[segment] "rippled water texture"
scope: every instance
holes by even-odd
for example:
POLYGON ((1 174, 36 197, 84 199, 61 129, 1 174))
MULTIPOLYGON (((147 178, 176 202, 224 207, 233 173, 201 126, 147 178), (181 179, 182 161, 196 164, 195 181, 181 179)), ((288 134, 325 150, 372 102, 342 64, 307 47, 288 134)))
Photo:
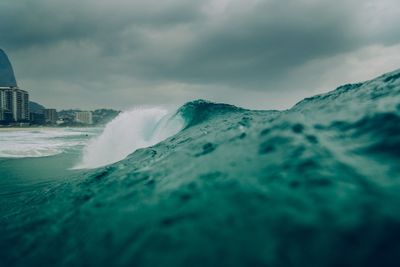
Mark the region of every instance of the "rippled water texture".
POLYGON ((96 169, 71 171, 62 181, 36 189, 15 198, 3 198, 1 203, 0 240, 0 260, 3 266, 279 266, 400 266, 400 80, 400 70, 364 83, 343 86, 329 93, 305 99, 288 111, 251 111, 228 105, 197 101, 185 104, 177 112, 185 122, 180 132, 151 147, 139 149, 117 163, 96 169))

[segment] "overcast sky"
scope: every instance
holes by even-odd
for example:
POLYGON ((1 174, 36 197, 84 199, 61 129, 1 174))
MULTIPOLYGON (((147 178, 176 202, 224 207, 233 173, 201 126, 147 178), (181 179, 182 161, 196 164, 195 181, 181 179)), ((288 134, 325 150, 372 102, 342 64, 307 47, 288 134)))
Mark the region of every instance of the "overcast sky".
POLYGON ((229 103, 249 108, 268 109, 281 109, 288 108, 303 98, 331 90, 341 84, 366 80, 400 67, 400 0, 338 0, 334 1, 302 0, 134 0, 0 0, 0 48, 4 49, 12 62, 19 86, 29 91, 31 99, 48 107, 89 109, 103 107, 124 109, 137 105, 178 105, 187 101, 200 98, 229 103))

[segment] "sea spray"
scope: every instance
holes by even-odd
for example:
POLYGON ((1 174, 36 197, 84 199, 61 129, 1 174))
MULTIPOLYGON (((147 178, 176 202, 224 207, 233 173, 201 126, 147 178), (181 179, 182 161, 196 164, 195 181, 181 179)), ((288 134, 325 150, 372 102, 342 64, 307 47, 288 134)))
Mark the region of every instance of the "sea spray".
POLYGON ((122 113, 108 124, 106 126, 103 132, 97 137, 90 140, 84 149, 81 163, 75 167, 79 169, 84 168, 95 168, 117 162, 123 159, 137 149, 147 147, 155 144, 178 132, 183 128, 183 122, 178 115, 172 115, 176 113, 169 113, 167 109, 156 107, 138 107, 122 113))

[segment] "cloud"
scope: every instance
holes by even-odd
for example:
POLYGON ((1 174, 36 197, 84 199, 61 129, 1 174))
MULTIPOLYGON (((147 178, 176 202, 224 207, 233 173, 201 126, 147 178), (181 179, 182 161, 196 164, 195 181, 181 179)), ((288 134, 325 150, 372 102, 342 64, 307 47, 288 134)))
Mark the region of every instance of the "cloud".
MULTIPOLYGON (((364 73, 353 77, 367 78, 372 73, 387 71, 382 64, 373 71, 367 71, 371 66, 359 64, 356 70, 351 70, 346 60, 362 55, 360 62, 382 61, 400 42, 396 27, 400 22, 400 2, 393 0, 342 0, 334 1, 302 0, 295 1, 261 0, 217 0, 195 1, 179 0, 157 1, 153 0, 141 1, 72 0, 66 1, 38 0, 23 0, 19 1, 3 0, 0 4, 0 46, 6 50, 12 60, 20 86, 28 88, 38 101, 61 107, 80 105, 85 106, 106 106, 124 107, 141 103, 145 104, 174 103, 200 97, 252 107, 263 108, 288 107, 296 99, 332 84, 341 82, 345 74, 353 72, 364 73), (279 99, 279 105, 270 102, 270 98, 279 99), (370 47, 380 47, 381 54, 370 47), (67 98, 74 104, 60 101, 67 98)), ((390 65, 400 65, 399 59, 394 57, 390 65)))

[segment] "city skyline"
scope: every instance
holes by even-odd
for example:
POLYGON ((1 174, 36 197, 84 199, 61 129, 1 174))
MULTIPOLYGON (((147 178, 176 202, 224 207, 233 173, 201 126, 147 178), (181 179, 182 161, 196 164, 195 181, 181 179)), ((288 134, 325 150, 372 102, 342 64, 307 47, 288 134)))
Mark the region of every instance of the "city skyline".
POLYGON ((32 103, 29 99, 29 92, 18 87, 18 84, 14 72, 13 67, 6 53, 0 47, 0 126, 4 127, 11 126, 34 126, 43 125, 60 126, 93 125, 95 118, 96 123, 104 123, 115 117, 120 112, 108 109, 102 109, 93 111, 71 110, 62 110, 59 112, 61 116, 59 117, 56 109, 52 108, 47 108, 37 103, 32 103), (93 117, 93 112, 95 113, 95 117, 93 117))
POLYGON ((181 105, 187 101, 200 98, 213 101, 230 103, 248 108, 277 109, 288 108, 307 96, 332 90, 339 85, 371 79, 400 66, 400 38, 396 31, 400 20, 400 3, 394 0, 374 1, 370 0, 364 1, 358 0, 329 2, 312 0, 304 0, 288 3, 277 1, 261 1, 213 0, 197 2, 174 0, 164 3, 153 1, 130 1, 118 0, 113 2, 88 0, 82 1, 16 1, 4 0, 0 4, 0 47, 6 50, 13 63, 21 88, 29 89, 32 99, 44 105, 59 109, 83 107, 90 109, 105 107, 124 109, 137 105, 181 105), (11 19, 18 13, 18 20, 11 19))

